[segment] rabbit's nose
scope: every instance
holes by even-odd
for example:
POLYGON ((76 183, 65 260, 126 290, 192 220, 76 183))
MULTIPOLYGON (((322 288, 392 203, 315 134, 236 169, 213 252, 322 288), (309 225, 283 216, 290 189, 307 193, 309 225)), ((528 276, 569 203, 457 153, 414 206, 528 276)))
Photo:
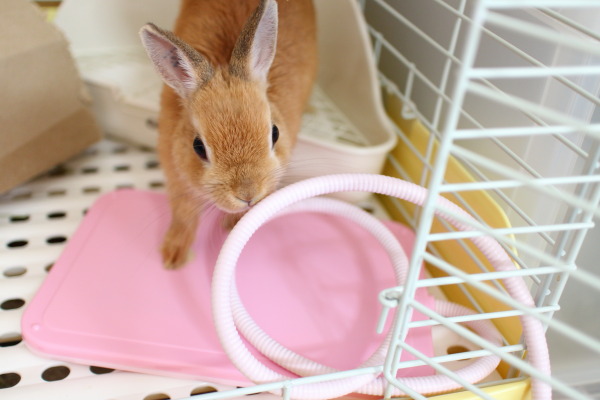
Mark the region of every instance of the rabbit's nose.
POLYGON ((261 191, 248 191, 244 192, 238 192, 235 196, 235 198, 241 202, 245 203, 246 205, 251 207, 252 206, 259 202, 264 196, 261 191))
POLYGON ((258 188, 250 182, 245 182, 239 187, 234 196, 238 200, 244 203, 248 206, 252 206, 262 199, 263 195, 259 187, 258 188))
POLYGON ((249 206, 253 205, 253 198, 249 199, 241 198, 236 196, 236 199, 242 202, 247 204, 249 206))

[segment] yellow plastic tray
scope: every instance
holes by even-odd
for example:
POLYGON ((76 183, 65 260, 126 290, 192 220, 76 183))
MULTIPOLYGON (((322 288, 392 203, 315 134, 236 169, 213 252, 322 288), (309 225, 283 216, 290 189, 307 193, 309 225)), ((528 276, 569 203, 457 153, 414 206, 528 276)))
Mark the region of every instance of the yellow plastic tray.
MULTIPOLYGON (((403 119, 402 114, 402 102, 395 96, 388 94, 385 101, 388 114, 419 153, 425 156, 430 133, 418 119, 403 119)), ((507 216, 497 202, 486 191, 468 191, 461 193, 463 199, 491 228, 507 228, 511 226, 507 216)), ((481 273, 480 269, 458 242, 449 240, 434 243, 435 248, 446 261, 468 273, 481 273)), ((424 164, 414 152, 400 140, 398 145, 392 150, 391 155, 407 174, 410 181, 419 183, 424 169, 424 164)), ((498 399, 528 399, 529 380, 486 388, 498 399)), ((522 331, 518 316, 493 320, 496 326, 510 344, 515 344, 519 342, 522 331)), ((475 180, 459 161, 451 156, 446 166, 445 181, 449 183, 457 183, 474 182, 475 180)), ((466 285, 467 290, 479 303, 486 312, 500 311, 510 309, 507 305, 478 290, 466 285)), ((472 307, 468 299, 457 285, 448 285, 440 288, 448 299, 468 307, 472 307)), ((402 215, 388 198, 382 197, 382 202, 392 217, 406 223, 402 215)), ((473 395, 466 392, 434 397, 447 400, 462 399, 460 400, 474 399, 473 395)), ((402 178, 393 165, 389 161, 384 168, 383 174, 402 178)), ((447 230, 438 219, 433 221, 432 232, 436 233, 447 232, 447 230)), ((426 265, 432 277, 445 277, 445 273, 431 265, 426 265)), ((501 363, 497 371, 505 378, 510 366, 505 363, 501 363)), ((407 202, 402 202, 403 206, 412 214, 417 206, 407 202)), ((464 242, 475 255, 482 256, 470 241, 464 242)), ((434 140, 431 160, 435 159, 438 143, 434 140)), ((459 204, 454 194, 443 194, 446 198, 459 204)))

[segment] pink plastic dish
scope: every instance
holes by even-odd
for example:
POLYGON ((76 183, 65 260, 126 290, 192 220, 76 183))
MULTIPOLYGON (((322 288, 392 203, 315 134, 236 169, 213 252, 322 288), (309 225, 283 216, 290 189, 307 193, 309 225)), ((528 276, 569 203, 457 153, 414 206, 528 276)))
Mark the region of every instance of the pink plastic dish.
MULTIPOLYGON (((158 193, 122 189, 102 196, 89 211, 42 286, 25 311, 22 321, 22 330, 25 342, 34 352, 56 359, 125 370, 203 379, 218 383, 244 386, 251 384, 232 364, 222 349, 213 326, 210 301, 211 277, 216 258, 227 233, 221 228, 217 212, 203 218, 193 249, 195 257, 185 268, 175 271, 163 270, 158 249, 170 217, 166 196, 158 193)), ((236 279, 240 296, 249 312, 264 330, 283 345, 311 359, 338 369, 351 369, 359 365, 373 353, 385 336, 375 332, 381 306, 378 301, 379 291, 395 285, 392 267, 387 255, 377 240, 357 225, 340 217, 314 213, 296 213, 276 218, 261 227, 245 248, 239 261, 236 279)), ((429 356, 433 355, 430 328, 410 329, 407 342, 429 356)), ((385 222, 409 254, 414 238, 412 230, 397 223, 385 222)), ((398 376, 421 376, 433 373, 429 366, 400 370, 398 376)), ((416 299, 431 308, 433 300, 425 290, 419 290, 416 299)), ((258 354, 262 362, 281 370, 258 354)), ((411 359, 407 352, 403 352, 403 360, 411 359)), ((414 319, 424 319, 422 315, 414 313, 414 319)))

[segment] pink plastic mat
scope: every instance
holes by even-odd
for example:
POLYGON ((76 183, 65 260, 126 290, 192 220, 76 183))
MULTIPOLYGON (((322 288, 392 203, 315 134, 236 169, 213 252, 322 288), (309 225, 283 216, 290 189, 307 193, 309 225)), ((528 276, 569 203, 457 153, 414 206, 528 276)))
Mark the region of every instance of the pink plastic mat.
MULTIPOLYGON (((126 370, 175 376, 201 378, 224 384, 249 385, 248 381, 233 365, 222 350, 212 322, 210 299, 211 276, 220 247, 227 235, 218 222, 219 214, 213 213, 203 219, 193 249, 195 257, 184 269, 170 272, 162 268, 158 249, 170 218, 166 196, 158 193, 122 189, 103 196, 91 208, 24 314, 22 328, 25 342, 35 352, 52 358, 126 370)), ((396 285, 387 255, 378 242, 359 226, 342 218, 316 213, 296 213, 276 218, 260 228, 243 251, 238 267, 236 279, 241 298, 249 312, 266 332, 289 348, 311 359, 342 370, 355 368, 369 357, 385 337, 374 332, 381 309, 378 297, 379 291, 396 285)), ((433 356, 430 328, 420 328, 409 331, 408 342, 427 355, 433 356)), ((385 222, 408 253, 412 247, 414 238, 412 230, 397 223, 385 222)), ((400 370, 399 376, 419 376, 433 373, 427 366, 400 370)), ((433 300, 425 290, 417 292, 418 300, 431 307, 433 300)), ((415 313, 413 319, 423 319, 422 315, 415 313)), ((404 351, 403 360, 412 359, 404 351)))

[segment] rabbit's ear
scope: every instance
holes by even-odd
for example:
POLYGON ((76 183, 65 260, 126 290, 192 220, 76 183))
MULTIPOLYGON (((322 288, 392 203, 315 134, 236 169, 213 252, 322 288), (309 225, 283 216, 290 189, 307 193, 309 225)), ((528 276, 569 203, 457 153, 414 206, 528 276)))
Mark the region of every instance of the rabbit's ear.
POLYGON ((208 81, 213 74, 213 70, 209 62, 197 51, 170 32, 159 28, 153 24, 147 23, 140 31, 140 36, 145 49, 156 69, 162 77, 165 83, 174 89, 181 97, 186 98, 198 88, 208 81))
POLYGON ((262 0, 256 10, 246 23, 237 41, 233 50, 230 62, 230 69, 232 73, 245 79, 266 82, 268 73, 275 55, 277 39, 278 19, 278 10, 276 0, 262 0))

